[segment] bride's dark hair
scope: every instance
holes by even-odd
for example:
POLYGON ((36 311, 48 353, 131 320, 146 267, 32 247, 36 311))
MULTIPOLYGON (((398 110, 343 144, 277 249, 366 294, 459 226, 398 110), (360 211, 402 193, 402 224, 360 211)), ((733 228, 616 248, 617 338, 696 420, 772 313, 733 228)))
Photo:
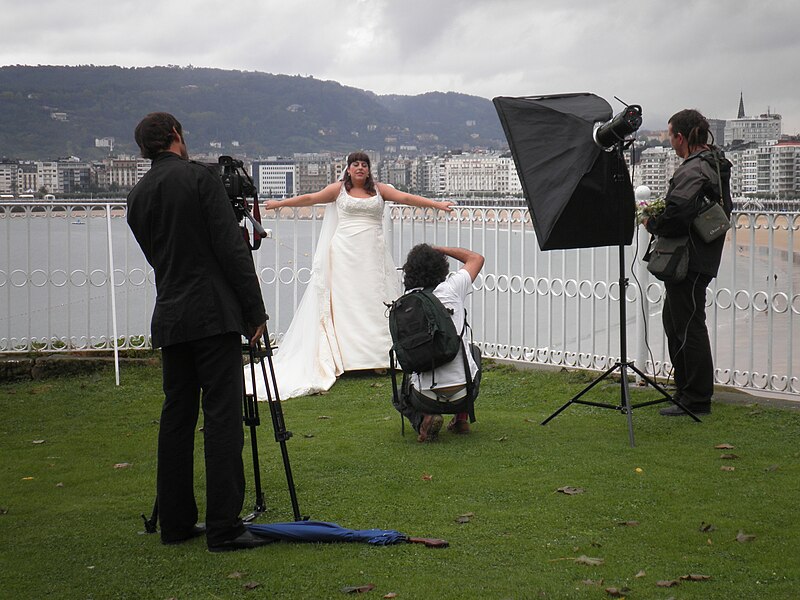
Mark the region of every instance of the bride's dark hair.
POLYGON ((361 151, 355 151, 348 155, 347 160, 347 166, 345 170, 343 181, 346 189, 349 193, 353 186, 349 172, 349 167, 353 162, 360 161, 366 162, 369 169, 369 173, 364 185, 364 189, 371 194, 375 194, 376 192, 375 182, 372 175, 371 161, 368 155, 361 151))

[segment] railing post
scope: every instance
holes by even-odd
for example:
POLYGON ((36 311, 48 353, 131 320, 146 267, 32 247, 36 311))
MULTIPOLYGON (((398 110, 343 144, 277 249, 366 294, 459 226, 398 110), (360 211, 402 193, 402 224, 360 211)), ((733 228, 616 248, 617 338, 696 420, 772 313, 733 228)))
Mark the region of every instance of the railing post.
MULTIPOLYGON (((649 314, 649 300, 647 294, 647 289, 649 285, 651 276, 646 267, 646 263, 641 258, 647 247, 649 240, 649 234, 642 225, 637 225, 637 244, 633 247, 639 249, 640 256, 635 257, 633 268, 637 279, 641 287, 641 292, 639 296, 640 303, 639 310, 635 310, 635 329, 637 342, 636 346, 635 363, 645 373, 655 376, 655 365, 651 365, 651 371, 646 368, 648 359, 647 340, 647 321, 649 314)), ((637 381, 641 379, 637 374, 637 381)))

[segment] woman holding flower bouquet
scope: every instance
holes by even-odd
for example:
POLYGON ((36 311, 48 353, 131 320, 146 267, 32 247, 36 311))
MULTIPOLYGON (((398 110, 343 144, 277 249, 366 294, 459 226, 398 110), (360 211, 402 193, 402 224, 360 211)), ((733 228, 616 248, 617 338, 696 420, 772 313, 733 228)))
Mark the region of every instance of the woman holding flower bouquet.
MULTIPOLYGON (((665 282, 665 297, 662 316, 676 388, 675 399, 696 415, 710 415, 714 380, 713 363, 705 313, 706 290, 710 282, 718 273, 725 235, 706 244, 692 229, 692 223, 699 214, 704 198, 721 203, 728 217, 733 210, 730 192, 730 163, 719 149, 709 143, 709 123, 701 113, 692 109, 685 109, 672 116, 667 124, 670 142, 677 155, 685 160, 676 170, 671 180, 661 213, 643 217, 643 224, 648 232, 657 236, 670 237, 688 236, 689 262, 687 278, 679 282, 665 282)), ((686 414, 679 406, 674 405, 659 412, 666 416, 681 416, 686 414)))

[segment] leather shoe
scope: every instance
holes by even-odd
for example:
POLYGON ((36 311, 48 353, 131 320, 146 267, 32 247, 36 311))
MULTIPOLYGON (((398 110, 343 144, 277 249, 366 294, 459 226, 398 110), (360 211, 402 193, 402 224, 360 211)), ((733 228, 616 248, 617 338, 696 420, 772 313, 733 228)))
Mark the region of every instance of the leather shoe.
POLYGON ((447 426, 447 430, 453 433, 458 434, 470 434, 470 426, 468 420, 464 419, 460 419, 454 416, 447 426))
POLYGON ((167 545, 173 545, 180 544, 194 538, 205 535, 206 531, 205 523, 197 523, 192 527, 190 531, 180 536, 175 537, 171 536, 165 538, 162 534, 162 544, 167 545))
POLYGON ((211 552, 224 552, 255 548, 269 544, 276 540, 270 538, 258 536, 247 530, 243 533, 235 538, 218 543, 214 545, 209 545, 207 549, 211 552))
MULTIPOLYGON (((707 415, 711 415, 711 409, 710 404, 683 404, 686 408, 688 410, 696 416, 707 415)), ((679 405, 673 405, 673 406, 659 410, 659 414, 663 416, 689 416, 679 405)))

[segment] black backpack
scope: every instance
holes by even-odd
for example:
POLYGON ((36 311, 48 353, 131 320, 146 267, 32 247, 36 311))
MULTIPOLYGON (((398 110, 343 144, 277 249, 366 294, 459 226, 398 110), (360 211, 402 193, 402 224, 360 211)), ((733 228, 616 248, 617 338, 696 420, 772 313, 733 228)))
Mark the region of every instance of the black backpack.
POLYGON ((447 309, 433 293, 433 288, 416 288, 407 292, 389 306, 389 327, 393 343, 390 353, 390 358, 393 364, 395 356, 402 371, 406 373, 433 371, 438 367, 453 360, 462 344, 461 335, 457 332, 452 320, 452 310, 447 309))
MULTIPOLYGON (((389 353, 394 398, 395 404, 399 404, 396 376, 396 367, 398 363, 404 374, 404 383, 408 382, 408 374, 432 371, 432 382, 435 386, 435 368, 454 360, 463 344, 462 338, 467 325, 466 312, 462 332, 458 332, 452 320, 453 311, 445 307, 433 293, 433 287, 411 289, 389 306, 389 327, 393 343, 389 353)), ((461 405, 474 421, 474 409, 472 405, 473 385, 465 348, 463 353, 467 392, 467 398, 461 405)), ((449 412, 450 406, 426 406, 424 412, 449 412)))

